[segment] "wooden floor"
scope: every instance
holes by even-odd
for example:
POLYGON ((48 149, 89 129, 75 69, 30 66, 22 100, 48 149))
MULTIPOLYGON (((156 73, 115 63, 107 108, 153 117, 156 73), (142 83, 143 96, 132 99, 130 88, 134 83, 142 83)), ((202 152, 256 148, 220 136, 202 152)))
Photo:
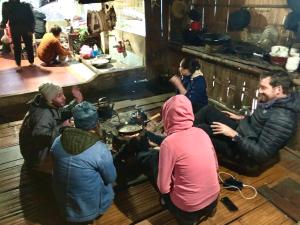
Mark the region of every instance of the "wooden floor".
MULTIPOLYGON (((19 152, 18 139, 18 134, 21 121, 14 122, 0 125, 0 224, 8 224, 17 225, 26 224, 31 225, 36 224, 63 225, 64 223, 57 210, 49 188, 50 184, 47 178, 40 180, 38 183, 32 176, 23 166, 23 159, 19 152)), ((149 182, 146 181, 119 192, 116 195, 114 203, 105 214, 101 218, 94 222, 94 225, 127 225, 131 224, 148 225, 153 225, 176 224, 174 218, 166 210, 162 209, 158 202, 158 195, 149 182)), ((222 189, 220 197, 227 196, 238 206, 239 210, 235 212, 230 212, 219 202, 216 215, 201 224, 207 225, 220 224, 243 225, 251 225, 256 224, 261 225, 292 225, 296 223, 267 200, 259 194, 255 199, 249 200, 243 199, 238 192, 234 192, 222 189)), ((291 150, 283 149, 281 152, 281 160, 280 162, 257 177, 248 177, 240 175, 221 167, 219 171, 226 171, 232 173, 240 180, 257 188, 263 185, 273 186, 287 177, 294 179, 296 181, 300 182, 300 157, 295 154, 291 150)), ((162 95, 141 100, 133 101, 124 101, 116 104, 116 109, 120 109, 137 105, 143 106, 147 110, 157 107, 168 95, 162 95)), ((245 190, 245 194, 249 196, 252 192, 245 190)))
POLYGON ((81 63, 74 62, 56 66, 50 67, 45 67, 41 61, 36 57, 35 60, 35 67, 30 67, 28 60, 22 60, 22 64, 23 68, 21 72, 16 72, 16 67, 14 59, 11 55, 0 55, 0 97, 3 96, 18 94, 22 93, 35 92, 40 85, 47 82, 52 82, 58 85, 63 86, 67 86, 85 82, 91 79, 94 75, 94 73, 81 63))

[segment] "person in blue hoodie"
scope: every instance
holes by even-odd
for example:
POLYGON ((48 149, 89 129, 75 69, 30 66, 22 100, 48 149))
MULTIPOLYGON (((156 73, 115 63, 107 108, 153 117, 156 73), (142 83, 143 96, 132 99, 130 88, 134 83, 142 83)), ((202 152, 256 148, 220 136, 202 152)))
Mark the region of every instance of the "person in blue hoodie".
POLYGON ((185 95, 192 103, 193 111, 195 113, 204 106, 208 105, 208 99, 206 89, 207 88, 205 78, 201 70, 201 67, 199 62, 196 58, 192 57, 187 57, 182 59, 180 63, 179 70, 180 75, 175 75, 171 77, 169 81, 174 85, 177 90, 177 93, 185 95))
POLYGON ((85 101, 75 106, 72 111, 74 119, 75 127, 66 128, 58 138, 54 142, 51 148, 54 162, 53 175, 53 188, 57 203, 60 210, 66 221, 78 223, 89 222, 104 214, 113 202, 114 194, 112 184, 116 178, 116 170, 113 161, 112 155, 105 144, 101 142, 97 131, 99 127, 97 109, 90 103, 85 101))

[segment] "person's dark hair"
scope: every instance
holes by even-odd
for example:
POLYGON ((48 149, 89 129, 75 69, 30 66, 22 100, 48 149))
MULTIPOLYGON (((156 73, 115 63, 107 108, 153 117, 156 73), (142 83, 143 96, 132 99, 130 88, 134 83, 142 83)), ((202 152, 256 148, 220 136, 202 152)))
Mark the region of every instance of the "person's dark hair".
POLYGON ((284 94, 289 94, 292 90, 293 86, 293 82, 288 73, 284 71, 278 70, 274 71, 273 71, 265 73, 261 75, 261 79, 268 77, 271 77, 270 85, 273 87, 276 87, 281 86, 284 94))
POLYGON ((57 26, 59 25, 54 25, 50 30, 50 31, 54 36, 58 36, 62 31, 61 27, 57 26))
POLYGON ((188 69, 191 73, 192 75, 197 69, 198 71, 201 67, 201 66, 199 62, 196 58, 192 57, 186 57, 182 59, 181 63, 181 67, 184 69, 188 69))

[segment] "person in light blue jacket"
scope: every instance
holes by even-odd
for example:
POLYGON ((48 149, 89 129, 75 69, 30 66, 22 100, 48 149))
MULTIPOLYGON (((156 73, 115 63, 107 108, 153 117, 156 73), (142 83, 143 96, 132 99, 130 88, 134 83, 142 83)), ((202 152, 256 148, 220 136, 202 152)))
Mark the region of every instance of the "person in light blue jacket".
POLYGON ((87 222, 91 221, 105 213, 112 203, 114 196, 112 185, 116 178, 116 170, 114 166, 112 156, 106 145, 100 141, 99 136, 97 132, 98 128, 98 116, 96 108, 88 102, 84 101, 76 106, 72 109, 75 124, 75 128, 66 128, 58 138, 56 138, 51 148, 54 160, 53 177, 53 188, 57 203, 60 210, 67 222, 87 222))

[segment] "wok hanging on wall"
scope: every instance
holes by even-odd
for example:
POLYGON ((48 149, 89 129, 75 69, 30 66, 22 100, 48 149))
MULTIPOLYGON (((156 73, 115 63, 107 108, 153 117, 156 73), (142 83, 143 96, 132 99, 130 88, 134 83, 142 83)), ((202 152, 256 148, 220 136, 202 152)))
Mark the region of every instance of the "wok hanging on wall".
POLYGON ((251 18, 250 12, 246 9, 245 8, 241 8, 240 10, 230 13, 228 21, 228 30, 231 31, 240 31, 249 25, 251 18))
POLYGON ((300 13, 300 1, 298 0, 287 0, 287 3, 290 9, 292 9, 292 11, 300 13))

